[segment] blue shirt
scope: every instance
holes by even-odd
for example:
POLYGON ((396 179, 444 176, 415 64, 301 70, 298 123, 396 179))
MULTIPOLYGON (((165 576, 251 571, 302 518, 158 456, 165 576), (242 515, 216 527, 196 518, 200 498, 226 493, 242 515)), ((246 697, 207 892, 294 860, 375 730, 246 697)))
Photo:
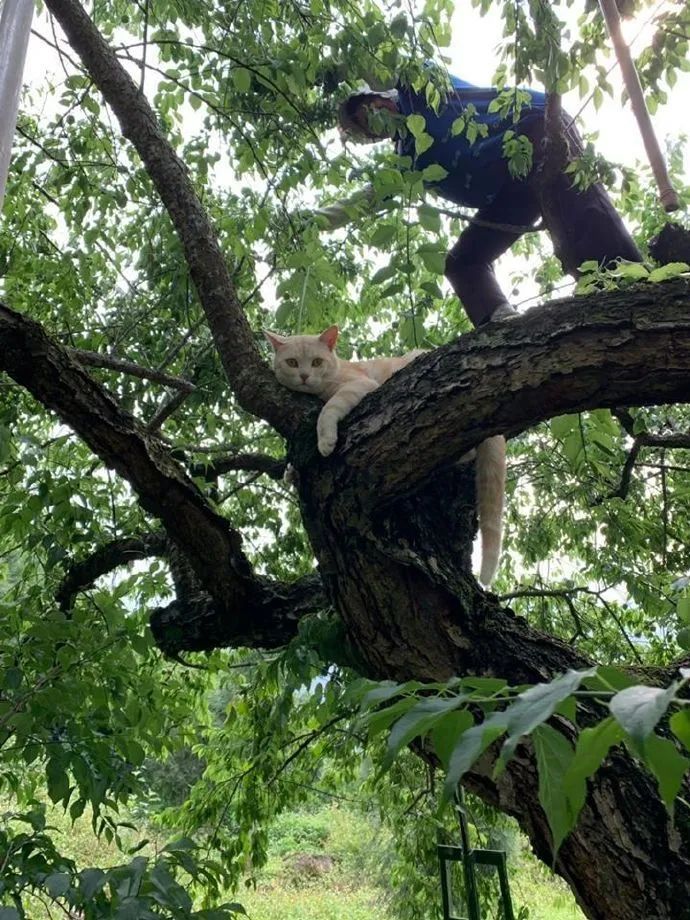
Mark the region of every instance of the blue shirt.
POLYGON ((480 88, 451 75, 453 90, 439 108, 438 114, 428 105, 425 95, 416 93, 409 87, 398 85, 398 108, 403 115, 418 114, 425 118, 425 131, 435 140, 431 147, 415 159, 415 140, 410 134, 397 140, 397 150, 400 155, 413 157, 415 168, 421 170, 432 164, 440 164, 449 173, 444 179, 430 184, 445 198, 462 205, 477 208, 490 204, 500 189, 508 182, 516 181, 510 174, 503 153, 503 135, 506 130, 524 131, 525 126, 543 117, 546 100, 545 94, 530 90, 531 104, 522 106, 517 124, 513 123, 512 114, 508 116, 488 111, 489 104, 500 94, 495 88, 480 88), (451 130, 454 121, 466 112, 468 103, 476 108, 474 121, 488 126, 488 135, 470 143, 465 132, 453 137, 451 130))

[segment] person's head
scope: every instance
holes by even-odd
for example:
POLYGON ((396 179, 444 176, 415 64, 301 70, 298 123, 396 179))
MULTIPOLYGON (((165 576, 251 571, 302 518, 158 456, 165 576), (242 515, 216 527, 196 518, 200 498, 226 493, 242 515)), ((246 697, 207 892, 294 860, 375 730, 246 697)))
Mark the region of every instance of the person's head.
POLYGON ((396 131, 394 117, 399 114, 396 90, 382 92, 366 91, 351 95, 341 104, 338 118, 341 134, 350 139, 365 143, 393 137, 396 131))

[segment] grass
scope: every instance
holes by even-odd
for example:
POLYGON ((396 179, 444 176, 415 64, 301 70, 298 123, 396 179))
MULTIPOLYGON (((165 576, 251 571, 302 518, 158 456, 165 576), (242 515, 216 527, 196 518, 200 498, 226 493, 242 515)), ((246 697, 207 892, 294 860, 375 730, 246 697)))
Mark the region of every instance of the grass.
MULTIPOLYGON (((243 904, 251 920, 396 920, 387 906, 387 891, 381 880, 380 863, 385 854, 388 838, 371 819, 342 808, 324 808, 317 811, 289 813, 281 816, 272 830, 269 862, 259 875, 256 888, 241 889, 232 898, 243 904)), ((585 920, 567 886, 531 855, 524 840, 512 852, 511 891, 516 914, 523 905, 529 909, 529 920, 585 920)), ((87 814, 73 824, 59 808, 50 808, 48 818, 60 850, 77 861, 79 866, 113 866, 128 859, 115 845, 94 838, 87 814)), ((47 920, 52 915, 36 900, 30 907, 31 920, 47 920)), ((123 829, 123 844, 130 846, 149 833, 143 827, 141 833, 123 829)), ((155 840, 141 854, 154 856, 155 840)), ((440 887, 439 881, 438 916, 441 912, 440 887)))
POLYGON ((550 870, 529 853, 525 845, 520 854, 515 872, 511 877, 511 891, 514 905, 526 905, 529 909, 529 920, 586 920, 576 903, 572 893, 564 881, 550 872, 550 870))
POLYGON ((236 896, 244 906, 251 920, 393 920, 382 902, 380 891, 365 885, 356 889, 334 889, 330 887, 331 882, 326 882, 327 888, 319 886, 311 888, 294 889, 281 887, 261 887, 255 892, 241 892, 236 896))

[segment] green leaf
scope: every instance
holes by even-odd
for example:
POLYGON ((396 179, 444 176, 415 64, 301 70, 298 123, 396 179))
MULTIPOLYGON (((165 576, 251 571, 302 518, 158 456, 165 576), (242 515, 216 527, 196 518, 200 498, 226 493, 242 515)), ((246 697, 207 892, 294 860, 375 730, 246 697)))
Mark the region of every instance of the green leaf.
POLYGON ((232 77, 234 85, 238 92, 246 93, 250 90, 251 84, 251 73, 248 69, 241 67, 237 67, 232 70, 232 77))
POLYGON ((669 688, 665 689, 640 685, 627 688, 616 694, 611 700, 609 706, 612 713, 618 722, 635 741, 642 742, 652 733, 657 723, 667 710, 670 703, 673 699, 679 686, 679 682, 674 682, 669 688))
POLYGON ((498 766, 504 765, 513 753, 521 737, 527 734, 551 717, 560 703, 577 690, 584 679, 594 674, 596 669, 591 668, 586 670, 570 670, 549 683, 539 684, 529 688, 519 695, 515 702, 511 704, 505 712, 508 737, 504 743, 498 766))
POLYGON ((391 21, 389 27, 391 33, 395 38, 400 39, 404 37, 408 27, 408 20, 405 12, 400 12, 391 21))
POLYGON ((430 183, 439 182, 446 178, 448 174, 447 170, 439 164, 431 164, 422 169, 422 177, 425 182, 430 183))
POLYGON ((671 729, 676 736, 682 743, 689 752, 690 750, 690 710, 684 708, 673 714, 670 719, 670 725, 671 729))
POLYGON ((563 415, 554 417, 550 421, 550 428, 553 436, 560 440, 564 440, 577 425, 577 415, 563 415))
POLYGON ((432 136, 426 133, 424 133, 415 138, 415 152, 417 156, 421 156, 427 150, 433 146, 434 140, 432 136))
POLYGON ((445 271, 445 265, 447 254, 445 251, 434 250, 427 248, 419 248, 418 253, 426 269, 435 274, 443 275, 445 271))
POLYGON ((672 262, 664 265, 651 271, 649 275, 649 282, 657 283, 679 277, 690 270, 690 265, 684 262, 672 262))
POLYGON ((385 247, 392 241, 396 234, 397 228, 395 224, 387 224, 383 223, 378 226, 370 238, 371 245, 378 247, 385 247))
POLYGON ((406 122, 407 128, 415 139, 416 139, 424 134, 426 125, 425 119, 422 115, 416 114, 407 115, 406 122))
POLYGON ((14 690, 18 689, 22 681, 22 671, 16 667, 8 667, 3 676, 3 681, 6 688, 10 690, 14 690))
POLYGON ((678 600, 677 607, 677 614, 680 621, 686 626, 690 626, 690 595, 685 595, 678 600))
POLYGON ((614 718, 608 717, 597 725, 583 730, 578 737, 573 758, 563 778, 563 789, 569 803, 568 808, 571 823, 570 830, 574 826, 586 799, 586 780, 594 774, 601 764, 612 746, 619 743, 624 738, 624 732, 614 718))
POLYGON ((630 280, 641 280, 649 278, 650 272, 648 268, 643 263, 632 263, 620 262, 611 273, 617 277, 630 280))
POLYGON ((676 640, 679 646, 685 650, 690 650, 690 626, 685 626, 678 631, 676 635, 676 640))
POLYGON ((539 800, 547 817, 551 831, 554 860, 562 842, 573 826, 568 800, 563 790, 563 781, 574 755, 572 745, 563 735, 548 725, 542 724, 535 729, 532 737, 538 765, 539 800))
POLYGON ((44 883, 46 889, 52 898, 56 898, 64 896, 70 888, 70 877, 68 873, 64 872, 49 874, 44 883))
POLYGON ((466 120, 464 116, 460 116, 454 120, 451 126, 451 136, 455 137, 461 134, 465 131, 466 124, 466 120))
POLYGON ((11 432, 8 426, 0 425, 0 463, 4 463, 10 458, 12 441, 11 432))
POLYGON ((283 300, 282 302, 276 311, 274 319, 277 326, 283 328, 287 326, 291 317, 296 310, 296 303, 292 300, 283 300))
POLYGON ((396 265, 392 262, 380 269, 372 276, 371 281, 372 284, 380 284, 387 280, 396 274, 396 265))
POLYGON ((426 204, 421 204, 418 209, 418 215, 421 226, 430 231, 435 232, 439 232, 441 228, 441 218, 437 208, 426 204))
POLYGON ((436 753, 443 766, 447 771, 452 753, 462 734, 475 723, 471 713, 467 709, 448 712, 431 730, 431 739, 436 753))
POLYGON ((481 695, 493 695, 502 690, 508 686, 507 681, 500 678, 490 677, 472 676, 461 679, 460 684, 462 688, 478 692, 481 695))
POLYGON ((424 340, 426 333, 422 319, 416 314, 413 316, 408 316, 399 324, 399 331, 400 337, 404 345, 410 349, 416 348, 421 346, 424 340))
POLYGON ((82 815, 85 809, 86 805, 86 800, 83 798, 79 798, 74 801, 70 806, 70 810, 69 811, 71 820, 74 821, 82 815))
POLYGON ((386 681, 382 681, 380 684, 367 691, 361 701, 361 710, 365 710, 377 706, 402 693, 409 688, 409 684, 386 681))
POLYGON ((401 748, 411 742, 414 738, 424 735, 448 712, 458 708, 464 700, 463 696, 446 698, 434 697, 422 700, 398 720, 392 728, 388 741, 386 753, 382 765, 382 769, 388 769, 401 748))
POLYGON ((492 715, 482 723, 467 729, 461 736, 450 758, 449 764, 442 794, 441 805, 447 803, 453 796, 462 777, 470 768, 481 754, 498 738, 506 731, 506 712, 500 712, 492 715))
POLYGON ((369 737, 372 738, 387 728, 399 717, 415 705, 416 701, 413 697, 406 697, 390 706, 378 711, 367 714, 363 720, 364 724, 368 731, 369 737))
POLYGON ((690 766, 690 760, 679 753, 673 742, 652 733, 644 742, 641 753, 644 761, 654 775, 658 784, 661 798, 669 809, 672 805, 680 790, 683 779, 690 766))
POLYGON ((69 794, 69 779, 64 765, 62 761, 56 758, 50 758, 47 763, 46 767, 46 771, 48 794, 52 802, 56 803, 65 800, 69 794))
POLYGON ((618 691, 635 685, 635 679, 628 674, 614 667, 603 665, 598 665, 594 675, 585 679, 584 685, 587 689, 598 690, 605 692, 618 691))

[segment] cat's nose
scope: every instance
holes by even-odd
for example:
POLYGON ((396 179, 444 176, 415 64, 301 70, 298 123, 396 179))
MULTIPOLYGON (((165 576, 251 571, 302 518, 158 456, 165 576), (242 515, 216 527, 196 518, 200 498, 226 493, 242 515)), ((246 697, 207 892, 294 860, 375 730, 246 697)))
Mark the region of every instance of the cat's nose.
POLYGON ((300 373, 300 376, 303 383, 306 383, 307 379, 308 381, 309 374, 307 373, 300 373))

